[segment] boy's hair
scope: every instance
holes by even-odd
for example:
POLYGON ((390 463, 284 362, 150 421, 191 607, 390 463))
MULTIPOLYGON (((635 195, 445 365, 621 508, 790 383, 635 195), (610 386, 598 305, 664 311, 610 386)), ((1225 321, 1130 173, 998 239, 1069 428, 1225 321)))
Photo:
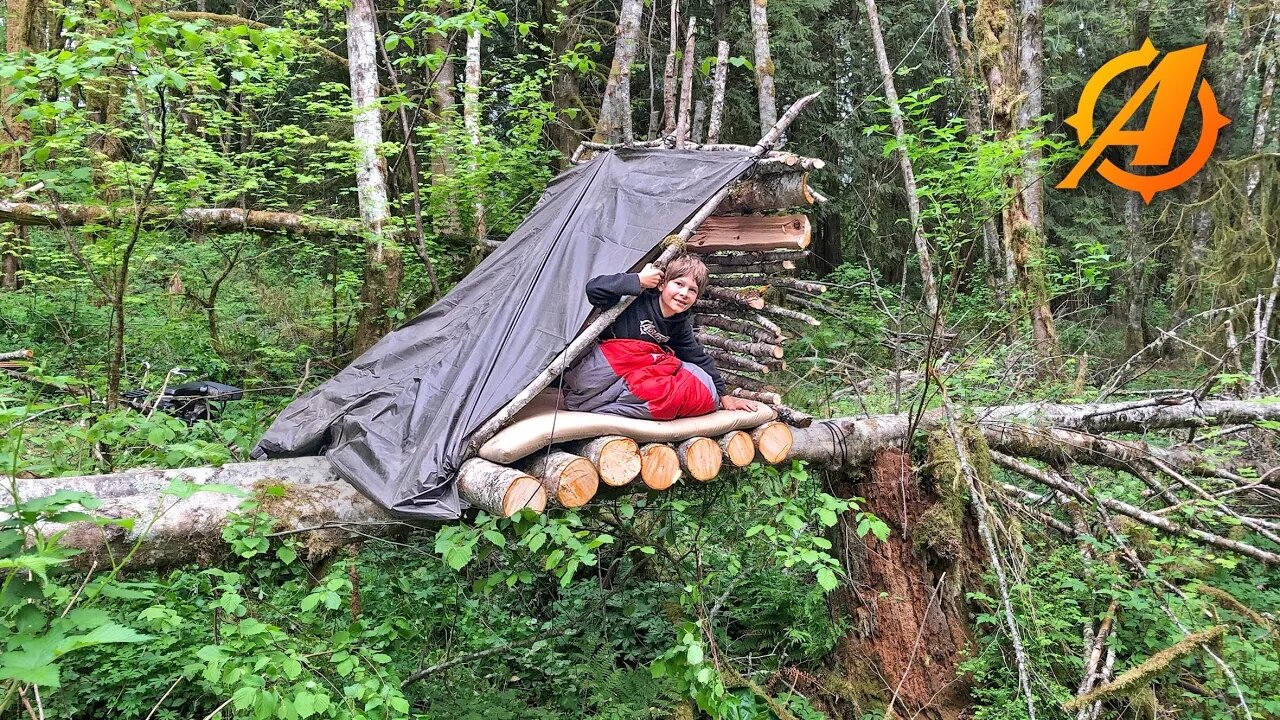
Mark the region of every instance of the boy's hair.
POLYGON ((663 279, 663 284, 681 277, 690 277, 696 284, 699 296, 703 295, 708 283, 708 270, 703 261, 695 255, 682 253, 668 262, 664 270, 663 279))

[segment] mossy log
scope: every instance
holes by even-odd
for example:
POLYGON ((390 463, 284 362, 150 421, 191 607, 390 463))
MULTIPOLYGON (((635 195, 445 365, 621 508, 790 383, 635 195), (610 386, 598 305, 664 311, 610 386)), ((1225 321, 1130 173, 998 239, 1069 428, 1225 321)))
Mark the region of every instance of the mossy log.
POLYGON ((696 437, 681 442, 676 449, 681 469, 699 482, 707 482, 718 476, 722 465, 722 451, 717 441, 704 437, 696 437))
POLYGON ((718 205, 715 211, 717 216, 808 207, 819 201, 808 185, 808 172, 791 172, 756 176, 736 183, 731 189, 727 198, 718 205))

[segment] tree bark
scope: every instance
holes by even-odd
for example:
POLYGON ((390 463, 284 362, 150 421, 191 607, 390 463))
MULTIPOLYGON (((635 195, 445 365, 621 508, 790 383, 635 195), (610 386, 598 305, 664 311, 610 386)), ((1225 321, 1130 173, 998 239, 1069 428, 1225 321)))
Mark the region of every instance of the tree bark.
POLYGON ((793 456, 794 436, 792 429, 782 422, 774 421, 761 426, 751 432, 752 438, 756 445, 758 456, 765 462, 769 464, 777 464, 793 456))
POLYGON ((679 0, 671 0, 669 24, 669 51, 664 62, 663 85, 663 112, 662 135, 672 135, 675 131, 677 120, 676 104, 677 94, 677 75, 676 56, 678 35, 679 31, 678 12, 679 0))
POLYGON ((682 67, 680 98, 675 135, 675 147, 681 150, 687 141, 690 129, 692 104, 693 78, 696 32, 696 18, 689 17, 682 67))
MULTIPOLYGON (((479 30, 474 30, 468 35, 463 108, 464 123, 472 144, 471 172, 475 178, 478 167, 477 156, 480 151, 481 141, 479 92, 481 84, 481 34, 479 30)), ((475 191, 474 210, 474 234, 478 242, 483 243, 487 236, 483 188, 476 187, 475 191)))
POLYGON ((751 464, 755 457, 755 446, 750 434, 744 431, 733 431, 721 437, 718 441, 718 445, 722 452, 725 460, 735 467, 745 467, 751 464))
POLYGON ((579 507, 590 501, 596 494, 600 478, 592 462, 585 458, 557 449, 535 453, 525 465, 525 470, 539 481, 546 493, 548 500, 556 505, 567 508, 579 507))
POLYGON ((767 17, 767 0, 750 0, 749 12, 754 42, 754 64, 756 85, 758 94, 759 118, 762 133, 777 121, 777 109, 774 82, 775 67, 771 58, 769 29, 767 17))
POLYGON ((646 487, 653 490, 666 490, 680 478, 681 474, 680 462, 677 453, 671 445, 662 443, 649 443, 640 447, 641 467, 641 478, 646 487))
POLYGON ((720 40, 717 45, 717 58, 712 81, 713 92, 706 140, 707 144, 714 144, 720 141, 721 126, 723 119, 728 64, 727 60, 728 56, 729 46, 726 41, 720 40))
POLYGON ((702 223, 699 229, 687 243, 687 250, 701 254, 730 250, 755 250, 804 249, 809 245, 812 233, 808 217, 803 215, 777 216, 746 215, 742 216, 715 216, 702 223))
MULTIPOLYGON (((12 101, 13 89, 9 82, 0 83, 0 120, 12 146, 0 156, 0 170, 6 178, 16 182, 20 177, 23 145, 30 141, 30 129, 27 123, 17 118, 22 105, 12 101)), ((6 51, 10 58, 18 58, 32 49, 32 28, 37 0, 7 0, 5 12, 6 51)), ((18 289, 18 275, 26 242, 26 232, 23 226, 0 229, 0 289, 13 290, 18 289)))
POLYGON ((885 49, 875 0, 865 0, 868 21, 877 62, 883 79, 886 101, 889 107, 891 124, 899 145, 896 151, 903 180, 909 215, 922 281, 922 293, 930 324, 941 324, 939 299, 928 240, 925 234, 921 218, 920 205, 912 163, 905 146, 906 140, 905 126, 896 91, 893 74, 885 49))
POLYGON ((628 144, 634 140, 631 115, 630 88, 631 67, 634 62, 643 8, 643 0, 623 0, 620 12, 617 33, 618 38, 593 141, 613 143, 620 141, 628 144))
POLYGON ((609 486, 618 487, 630 484, 641 473, 641 459, 637 442, 630 438, 614 435, 609 435, 578 443, 572 443, 567 446, 571 451, 588 459, 596 468, 601 481, 609 486))
MULTIPOLYGON (((1006 279, 1019 290, 1022 305, 1031 321, 1033 343, 1042 357, 1051 358, 1057 356, 1057 336, 1049 300, 1049 290, 1043 269, 1043 239, 1042 190, 1038 182, 1031 188, 1027 182, 1028 175, 1024 166, 1022 173, 1010 173, 1006 182, 1011 197, 1002 213, 1006 245, 1006 279)), ((1033 117, 1019 109, 1026 88, 1019 79, 1019 57, 1023 54, 1038 58, 1041 28, 1039 0, 1026 0, 1033 13, 1030 30, 1020 36, 1014 19, 1016 15, 1012 0, 980 0, 976 17, 980 60, 988 85, 991 115, 997 139, 1003 142, 1014 142, 1023 122, 1033 117)), ((1030 69, 1029 77, 1039 79, 1042 74, 1042 67, 1030 69)), ((1045 366, 1055 370, 1053 363, 1045 366)))
POLYGON ((816 197, 808 186, 808 172, 791 172, 780 174, 760 174, 755 177, 735 183, 728 196, 715 210, 715 215, 728 215, 740 213, 751 213, 811 206, 815 203, 816 197))
MULTIPOLYGON (((1128 190, 1124 194, 1124 221, 1127 235, 1125 244, 1127 259, 1127 267, 1124 272, 1125 302, 1125 352, 1131 356, 1141 351, 1148 343, 1146 335, 1146 301, 1148 278, 1151 273, 1148 245, 1142 215, 1142 205, 1140 194, 1128 190)), ((1150 0, 1139 0, 1135 9, 1131 46, 1139 48, 1149 34, 1150 0)), ((1124 96, 1131 97, 1137 89, 1139 81, 1136 74, 1128 73, 1124 96)), ((1125 157, 1125 169, 1133 172, 1132 155, 1125 157)))
POLYGON ((353 135, 360 154, 356 170, 357 191, 365 237, 365 258, 360 310, 354 345, 354 355, 359 356, 390 330, 393 325, 388 311, 395 305, 403 272, 402 256, 394 241, 384 235, 384 225, 389 217, 384 159, 378 154, 383 138, 378 91, 375 9, 373 0, 354 0, 347 12, 349 65, 352 100, 354 108, 353 135))

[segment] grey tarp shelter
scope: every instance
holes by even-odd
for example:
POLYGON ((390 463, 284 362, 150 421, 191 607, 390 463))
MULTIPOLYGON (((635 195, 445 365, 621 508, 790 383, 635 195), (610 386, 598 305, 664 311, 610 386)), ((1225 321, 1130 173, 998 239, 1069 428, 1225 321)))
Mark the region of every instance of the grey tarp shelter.
POLYGON ((583 287, 592 276, 634 269, 657 256, 661 241, 691 218, 706 201, 753 165, 747 152, 637 149, 612 150, 555 178, 530 214, 517 230, 439 302, 381 340, 335 376, 293 402, 278 417, 254 450, 255 458, 324 454, 337 472, 378 504, 406 517, 456 519, 462 510, 455 480, 468 440, 475 430, 529 384, 581 330, 591 311, 583 287))

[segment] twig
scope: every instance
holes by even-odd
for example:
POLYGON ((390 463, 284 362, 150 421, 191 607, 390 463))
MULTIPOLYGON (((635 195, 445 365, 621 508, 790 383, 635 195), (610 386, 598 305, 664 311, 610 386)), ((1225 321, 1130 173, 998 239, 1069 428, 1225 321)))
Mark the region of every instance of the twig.
POLYGON ((176 686, 182 681, 183 677, 180 673, 179 675, 153 707, 144 719, 145 720, 151 720, 151 719, 176 686))
POLYGON ((567 628, 549 630, 533 636, 492 648, 458 657, 452 660, 436 664, 413 673, 402 682, 401 688, 435 673, 455 666, 501 653, 507 650, 533 644, 541 640, 547 639, 564 635, 571 631, 567 628))

